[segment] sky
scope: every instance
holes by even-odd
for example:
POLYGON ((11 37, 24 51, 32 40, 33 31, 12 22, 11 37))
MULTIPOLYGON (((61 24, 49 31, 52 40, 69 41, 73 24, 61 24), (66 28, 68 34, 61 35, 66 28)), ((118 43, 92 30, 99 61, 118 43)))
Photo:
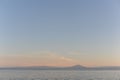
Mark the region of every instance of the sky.
POLYGON ((120 66, 120 21, 120 0, 0 0, 0 66, 68 66, 75 65, 77 64, 87 66, 120 66))

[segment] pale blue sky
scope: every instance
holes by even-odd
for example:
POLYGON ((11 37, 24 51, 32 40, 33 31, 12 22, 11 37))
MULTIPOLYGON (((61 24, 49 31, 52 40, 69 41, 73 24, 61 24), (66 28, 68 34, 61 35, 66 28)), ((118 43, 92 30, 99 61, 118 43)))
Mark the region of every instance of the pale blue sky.
MULTIPOLYGON (((88 65, 86 61, 90 61, 91 65, 99 65, 94 63, 95 60, 96 62, 101 60, 103 56, 107 57, 107 56, 111 57, 107 60, 112 60, 113 58, 113 65, 119 65, 118 60, 120 63, 120 59, 116 60, 117 63, 114 64, 115 60, 117 56, 120 56, 120 35, 119 37, 120 31, 120 1, 118 0, 0 0, 0 54, 1 56, 12 55, 17 55, 15 54, 22 55, 28 54, 30 55, 39 52, 39 56, 40 55, 45 51, 52 53, 50 52, 55 52, 55 54, 63 56, 69 58, 76 59, 79 63, 79 61, 83 60, 82 64, 88 65), (70 54, 75 52, 74 56, 70 54), (85 55, 86 56, 82 56, 80 55, 85 55), (76 52, 78 53, 76 56, 76 52), (91 61, 89 60, 94 59, 91 61), (79 56, 77 55, 80 54, 79 56), (112 59, 110 58, 113 57, 112 59)), ((103 61, 105 60, 104 58, 103 61)))

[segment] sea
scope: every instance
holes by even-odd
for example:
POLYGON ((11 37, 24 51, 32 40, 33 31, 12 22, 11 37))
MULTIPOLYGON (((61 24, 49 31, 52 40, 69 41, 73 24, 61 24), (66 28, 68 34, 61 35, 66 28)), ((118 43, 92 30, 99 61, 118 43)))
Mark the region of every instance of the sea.
POLYGON ((114 70, 108 71, 109 70, 105 71, 83 71, 77 70, 79 71, 75 70, 0 70, 0 80, 120 80, 120 71, 112 71, 114 70))

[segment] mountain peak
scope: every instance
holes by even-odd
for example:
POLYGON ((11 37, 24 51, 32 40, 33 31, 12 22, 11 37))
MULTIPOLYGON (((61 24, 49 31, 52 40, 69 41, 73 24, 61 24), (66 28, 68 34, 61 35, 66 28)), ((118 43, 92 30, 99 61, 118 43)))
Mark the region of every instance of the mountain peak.
POLYGON ((87 68, 81 65, 75 65, 73 66, 72 67, 72 68, 79 69, 80 69, 87 68))

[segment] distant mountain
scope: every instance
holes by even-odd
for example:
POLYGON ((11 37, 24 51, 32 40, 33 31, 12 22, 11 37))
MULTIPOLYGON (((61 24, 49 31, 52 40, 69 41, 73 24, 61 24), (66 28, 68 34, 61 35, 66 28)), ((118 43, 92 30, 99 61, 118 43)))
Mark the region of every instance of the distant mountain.
POLYGON ((80 65, 75 65, 71 67, 67 67, 67 68, 72 69, 78 69, 76 70, 81 69, 86 69, 88 68, 80 65))
POLYGON ((0 70, 120 70, 120 66, 116 67, 118 66, 112 66, 98 67, 87 67, 79 65, 73 65, 75 66, 65 67, 58 67, 44 66, 40 66, 26 67, 1 67, 0 70))

